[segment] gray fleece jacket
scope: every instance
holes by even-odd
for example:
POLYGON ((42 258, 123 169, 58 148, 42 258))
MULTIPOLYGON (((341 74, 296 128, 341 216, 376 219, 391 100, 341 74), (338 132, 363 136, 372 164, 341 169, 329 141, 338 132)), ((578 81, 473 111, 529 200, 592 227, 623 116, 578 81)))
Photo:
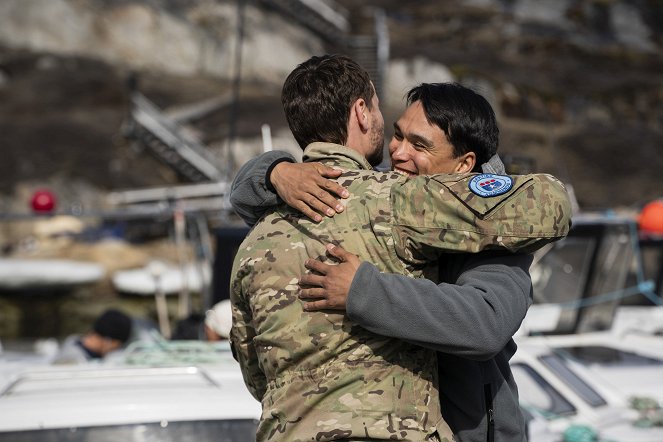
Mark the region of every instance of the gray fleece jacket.
POLYGON ((353 280, 347 304, 348 317, 372 332, 417 343, 438 351, 439 388, 442 413, 458 440, 464 442, 521 442, 526 440, 526 425, 519 406, 517 387, 512 376, 509 361, 517 348, 512 336, 520 325, 531 302, 531 281, 528 270, 532 259, 530 255, 515 255, 482 253, 475 255, 448 255, 440 265, 440 279, 445 282, 436 284, 428 280, 407 278, 401 275, 381 274, 371 263, 363 262, 353 280))
MULTIPOLYGON (((362 263, 353 280, 347 303, 348 317, 372 332, 417 343, 437 351, 440 386, 440 398, 443 415, 459 442, 522 442, 527 440, 525 420, 519 406, 517 388, 508 362, 517 349, 512 337, 520 325, 532 301, 532 288, 529 269, 532 259, 530 255, 483 252, 479 254, 449 255, 440 260, 440 284, 424 279, 414 279, 399 275, 381 273, 369 262, 362 263)), ((230 200, 237 213, 251 226, 271 207, 280 201, 266 180, 276 162, 295 160, 288 153, 273 151, 251 160, 238 172, 232 185, 230 200)))

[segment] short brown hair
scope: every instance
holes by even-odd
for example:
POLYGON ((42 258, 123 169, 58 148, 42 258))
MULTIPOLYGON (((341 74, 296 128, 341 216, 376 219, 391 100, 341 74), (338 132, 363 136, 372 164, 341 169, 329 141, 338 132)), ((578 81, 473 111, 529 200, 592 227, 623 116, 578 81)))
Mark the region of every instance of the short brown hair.
POLYGON ((349 57, 341 55, 314 56, 297 66, 285 80, 281 98, 287 121, 295 138, 302 149, 312 142, 318 141, 344 144, 347 140, 347 125, 349 118, 351 105, 359 98, 363 98, 370 110, 372 97, 375 93, 368 74, 361 66, 349 57))

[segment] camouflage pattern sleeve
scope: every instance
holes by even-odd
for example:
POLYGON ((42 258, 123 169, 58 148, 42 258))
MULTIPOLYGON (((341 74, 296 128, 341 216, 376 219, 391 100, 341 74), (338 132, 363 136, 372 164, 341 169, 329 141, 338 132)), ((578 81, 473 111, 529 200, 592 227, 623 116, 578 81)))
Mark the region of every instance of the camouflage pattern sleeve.
POLYGON ((545 174, 511 176, 487 174, 473 174, 455 175, 441 174, 430 176, 421 176, 397 183, 392 187, 391 200, 394 219, 393 234, 397 253, 403 259, 413 264, 420 264, 434 260, 443 252, 478 252, 484 250, 505 250, 525 253, 534 251, 549 243, 560 239, 567 235, 571 225, 572 209, 569 197, 563 184, 553 176, 545 174))
POLYGON ((230 335, 230 343, 233 356, 239 363, 246 386, 252 395, 260 402, 265 394, 267 381, 263 372, 259 366, 257 353, 253 342, 255 335, 255 330, 252 324, 252 319, 251 310, 245 297, 243 298, 241 289, 243 278, 239 277, 234 278, 231 285, 232 312, 233 322, 230 335))

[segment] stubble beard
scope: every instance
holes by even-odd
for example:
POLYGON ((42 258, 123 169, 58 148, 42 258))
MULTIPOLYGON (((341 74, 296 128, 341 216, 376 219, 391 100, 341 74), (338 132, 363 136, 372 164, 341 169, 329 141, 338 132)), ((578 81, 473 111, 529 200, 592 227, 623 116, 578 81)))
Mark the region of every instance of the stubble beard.
POLYGON ((375 128, 372 132, 371 137, 371 144, 373 147, 373 151, 367 156, 367 160, 371 166, 375 167, 380 164, 383 160, 384 156, 384 125, 380 125, 380 127, 376 127, 376 123, 372 126, 375 128))

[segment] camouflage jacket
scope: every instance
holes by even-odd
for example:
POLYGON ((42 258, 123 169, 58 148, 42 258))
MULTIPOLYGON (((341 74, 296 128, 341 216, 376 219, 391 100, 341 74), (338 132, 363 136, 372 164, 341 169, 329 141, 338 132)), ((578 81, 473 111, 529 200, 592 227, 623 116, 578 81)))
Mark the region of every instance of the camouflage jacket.
POLYGON ((319 161, 346 171, 338 180, 351 192, 344 212, 316 224, 284 205, 259 221, 239 248, 232 271, 231 292, 233 311, 232 347, 250 391, 262 404, 263 411, 256 439, 292 441, 361 438, 392 440, 425 440, 436 431, 451 441, 451 433, 441 417, 438 400, 436 352, 404 342, 373 334, 351 322, 339 311, 304 313, 298 296, 297 278, 306 271, 303 264, 309 257, 325 260, 325 244, 333 242, 375 264, 383 272, 420 276, 425 263, 436 260, 439 252, 470 252, 494 248, 514 250, 532 250, 567 234, 570 222, 570 205, 563 187, 555 178, 544 176, 513 177, 511 190, 498 196, 483 198, 466 189, 473 175, 444 175, 410 178, 394 172, 376 173, 359 154, 342 146, 314 142, 305 151, 305 161, 319 161))

